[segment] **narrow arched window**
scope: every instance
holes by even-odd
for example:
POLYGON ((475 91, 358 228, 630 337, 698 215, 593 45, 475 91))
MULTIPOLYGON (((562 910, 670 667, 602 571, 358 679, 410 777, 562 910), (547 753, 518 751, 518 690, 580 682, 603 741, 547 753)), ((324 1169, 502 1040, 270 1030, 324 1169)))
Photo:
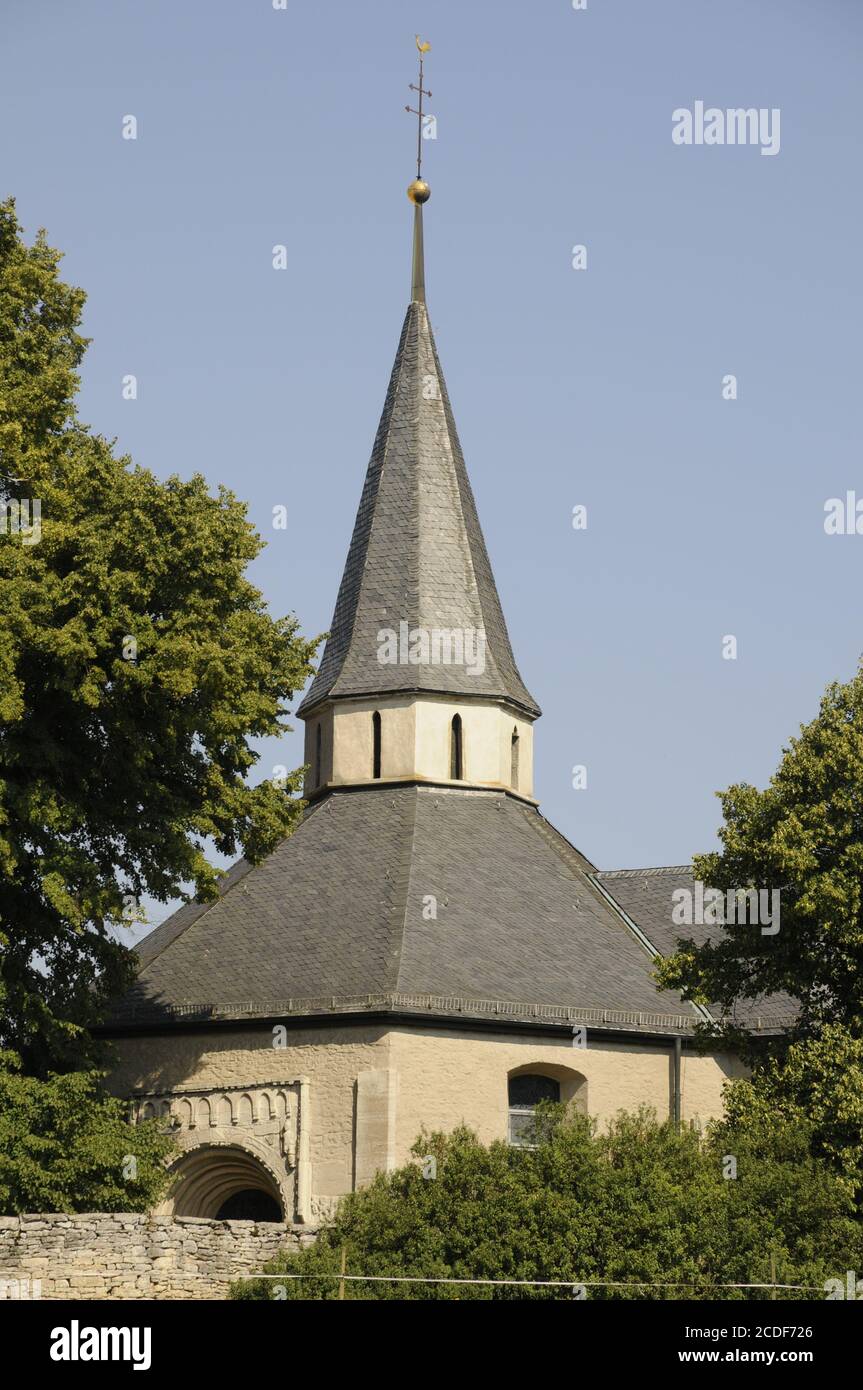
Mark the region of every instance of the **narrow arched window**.
POLYGON ((556 1079, 539 1074, 521 1074, 510 1077, 508 1085, 509 1125, 508 1139, 511 1146, 528 1147, 533 1141, 535 1113, 538 1105, 543 1101, 560 1102, 560 1084, 556 1079))
POLYGON ((314 784, 316 788, 321 786, 322 760, 322 725, 320 721, 316 724, 315 743, 314 784))
POLYGON ((381 716, 379 712, 375 711, 372 717, 373 747, 373 762, 372 775, 375 780, 381 778, 381 750, 382 746, 381 729, 381 716))
POLYGON ((460 715, 456 714, 452 719, 451 732, 450 765, 450 777, 454 780, 463 780, 463 745, 462 722, 460 715))
POLYGON ((519 739, 517 728, 514 726, 511 738, 511 785, 513 789, 518 790, 519 782, 519 739))

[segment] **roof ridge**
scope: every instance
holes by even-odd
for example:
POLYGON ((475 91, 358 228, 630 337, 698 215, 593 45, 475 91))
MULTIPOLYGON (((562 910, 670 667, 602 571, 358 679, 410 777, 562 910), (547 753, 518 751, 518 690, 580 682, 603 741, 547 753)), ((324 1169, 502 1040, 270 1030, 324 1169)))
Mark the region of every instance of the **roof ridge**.
MULTIPOLYGON (((476 593, 484 633, 494 630, 496 614, 486 615, 486 604, 491 601, 488 585, 489 578, 503 625, 507 644, 509 639, 504 616, 478 517, 475 501, 458 433, 446 383, 438 354, 432 326, 426 310, 430 344, 443 410, 443 420, 452 463, 453 479, 459 514, 467 542, 467 558, 476 593), (478 574, 473 547, 476 543, 488 570, 488 576, 478 574), (471 540, 471 519, 466 513, 466 499, 471 505, 479 533, 471 540), (467 496, 463 495, 462 483, 467 490, 467 496), (487 623, 488 615, 493 621, 487 623)), ((486 642, 485 655, 493 669, 502 688, 507 688, 508 682, 498 662, 496 650, 486 642)))
POLYGON ((561 859, 569 865, 573 857, 578 873, 585 874, 596 872, 595 867, 589 859, 569 841, 567 837, 552 824, 536 806, 528 807, 522 803, 526 816, 535 816, 536 820, 531 822, 540 834, 556 852, 561 859))
MULTIPOLYGON (((405 365, 406 351, 410 337, 410 329, 415 323, 415 316, 411 315, 412 304, 407 310, 391 378, 372 452, 372 458, 376 450, 379 436, 383 435, 380 465, 377 474, 374 498, 376 503, 390 455, 391 436, 390 425, 394 408, 398 400, 405 365)), ((368 526, 365 537, 362 564, 357 584, 356 600, 350 613, 345 645, 345 654, 349 653, 362 595, 369 558, 369 543, 377 509, 374 504, 370 508, 368 526)), ((329 688, 322 698, 334 694, 344 668, 344 657, 329 688)), ((352 532, 346 569, 354 537, 352 532)))
POLYGON ((401 847, 401 858, 399 869, 404 886, 404 898, 401 919, 401 928, 398 941, 398 964, 395 973, 394 989, 397 993, 401 984, 405 939, 408 928, 408 906, 411 901, 411 888, 415 864, 415 855, 414 851, 416 832, 419 788, 415 785, 404 789, 408 791, 407 803, 410 807, 409 820, 401 847))
POLYGON ((404 319, 396 354, 364 479, 336 601, 329 633, 320 662, 310 685, 297 708, 299 717, 329 695, 341 672, 345 653, 349 650, 356 622, 359 595, 368 557, 368 548, 381 476, 386 459, 389 440, 389 426, 404 366, 404 352, 411 320, 409 307, 404 319), (352 559, 357 552, 362 562, 353 603, 347 590, 352 559), (341 621, 343 605, 347 607, 347 618, 343 629, 341 621), (330 646, 334 636, 341 643, 338 648, 330 646), (331 679, 329 667, 335 665, 335 673, 331 679), (323 692, 318 696, 315 689, 320 685, 323 692), (368 504, 366 515, 363 509, 367 500, 368 504))
POLYGON ((672 865, 630 869, 606 870, 595 870, 598 877, 603 878, 639 877, 646 875, 652 875, 688 873, 692 873, 692 862, 682 865, 672 865))

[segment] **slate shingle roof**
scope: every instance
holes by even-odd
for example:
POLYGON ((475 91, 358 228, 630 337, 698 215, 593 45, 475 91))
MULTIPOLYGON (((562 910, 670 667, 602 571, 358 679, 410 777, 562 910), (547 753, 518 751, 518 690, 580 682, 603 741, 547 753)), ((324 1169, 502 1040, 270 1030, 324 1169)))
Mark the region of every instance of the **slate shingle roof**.
MULTIPOLYGON (((141 968, 136 986, 114 1012, 113 1025, 132 1028, 205 1019, 359 1012, 417 1013, 441 1019, 475 1016, 662 1034, 691 1031, 702 1014, 672 991, 658 992, 651 977, 653 955, 673 952, 679 931, 671 921, 673 889, 693 886, 689 868, 600 873, 531 806, 500 792, 414 785, 333 790, 308 810, 298 830, 257 867, 241 861, 226 875, 216 903, 186 905, 138 946, 141 968)), ((415 690, 506 699, 534 717, 541 712, 518 675, 424 303, 415 299, 407 312, 321 666, 298 711, 304 717, 324 699, 415 690), (422 629, 480 629, 486 636, 485 670, 473 675, 465 665, 382 665, 378 659, 378 632, 403 622, 422 629)), ((759 1013, 788 1012, 783 999, 757 1005, 759 1013)))
POLYGON ((413 690, 506 698, 535 717, 540 712, 516 667, 424 302, 413 301, 408 309, 368 469, 328 639, 319 669, 297 712, 303 717, 325 698, 413 690), (401 621, 415 628, 485 632, 485 670, 477 675, 464 664, 381 664, 378 659, 380 629, 398 631, 401 621))
POLYGON ((692 1027, 698 1013, 672 992, 658 993, 650 977, 651 956, 591 880, 591 866, 531 806, 502 793, 417 786, 334 791, 311 809, 295 833, 258 866, 236 865, 217 903, 184 907, 139 946, 142 968, 136 987, 116 1013, 116 1022, 144 1023, 188 1013, 190 1021, 210 1010, 230 1015, 281 1010, 337 1011, 362 998, 412 999, 434 1016, 453 1012, 454 999, 470 1010, 512 1013, 516 1005, 607 1021, 652 1020, 657 1030, 692 1027))
MULTIPOLYGON (((673 923, 674 894, 679 888, 694 892, 694 878, 690 865, 600 872, 595 876, 625 912, 645 934, 662 956, 674 954, 678 938, 690 938, 702 946, 722 929, 698 923, 683 926, 673 923)), ((795 1001, 785 994, 774 994, 755 1000, 737 1000, 733 1017, 741 1026, 765 1028, 790 1026, 797 1008, 795 1001)), ((711 1006, 711 1012, 718 1016, 717 1006, 711 1006)))

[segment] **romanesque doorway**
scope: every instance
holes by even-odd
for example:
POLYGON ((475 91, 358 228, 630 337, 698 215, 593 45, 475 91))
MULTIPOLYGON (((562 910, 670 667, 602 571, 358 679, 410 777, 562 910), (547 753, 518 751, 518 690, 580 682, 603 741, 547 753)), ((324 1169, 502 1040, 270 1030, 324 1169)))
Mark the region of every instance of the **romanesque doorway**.
POLYGON ((283 1218, 281 1209, 277 1201, 266 1192, 256 1189, 243 1189, 229 1196, 216 1214, 216 1220, 252 1220, 258 1222, 280 1222, 283 1218))
POLYGON ((247 1220, 279 1222, 285 1220, 282 1198, 276 1178, 258 1158, 238 1146, 202 1144, 187 1152, 173 1167, 176 1182, 170 1192, 167 1204, 171 1214, 178 1217, 202 1217, 225 1220, 247 1220))

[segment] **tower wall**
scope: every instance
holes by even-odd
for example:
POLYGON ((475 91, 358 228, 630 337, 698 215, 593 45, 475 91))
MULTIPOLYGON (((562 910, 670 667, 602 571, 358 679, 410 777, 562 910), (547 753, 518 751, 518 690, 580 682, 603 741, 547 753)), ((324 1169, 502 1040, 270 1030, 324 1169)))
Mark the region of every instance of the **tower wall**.
POLYGON ((374 783, 374 713, 381 716, 381 780, 418 780, 511 790, 528 799, 533 799, 533 724, 521 714, 498 702, 460 701, 451 697, 428 695, 412 697, 389 696, 332 702, 307 720, 304 757, 308 768, 304 794, 309 797, 329 786, 374 783), (457 782, 451 776, 451 723, 457 715, 461 719, 462 735, 463 777, 457 782), (316 777, 317 726, 321 728, 321 780, 316 777), (518 739, 517 778, 513 783, 512 735, 518 739))

